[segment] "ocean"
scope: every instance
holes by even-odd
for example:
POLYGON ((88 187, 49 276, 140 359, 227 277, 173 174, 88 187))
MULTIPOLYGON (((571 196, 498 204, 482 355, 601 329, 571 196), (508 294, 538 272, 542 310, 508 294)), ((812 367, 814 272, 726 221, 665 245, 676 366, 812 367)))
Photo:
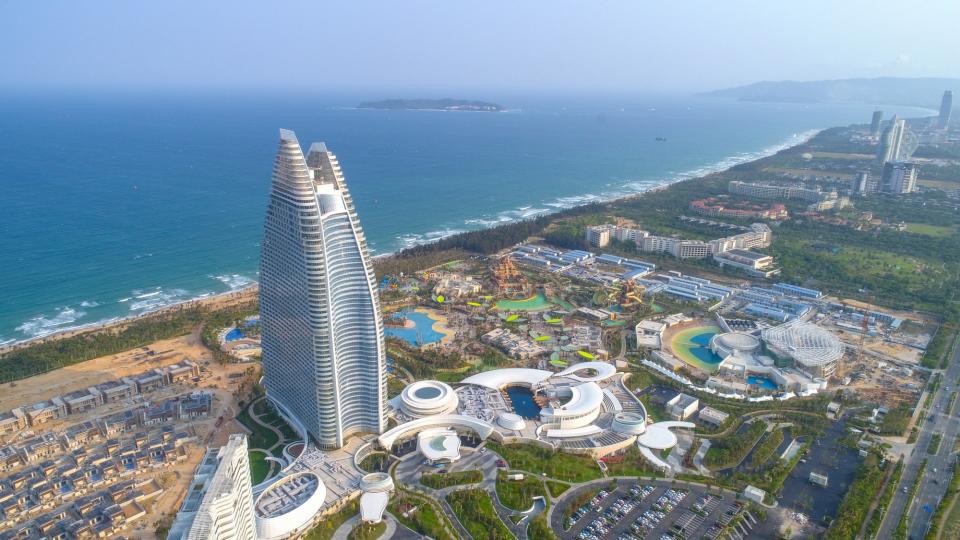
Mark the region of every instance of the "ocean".
MULTIPOLYGON (((362 97, 302 95, 229 96, 133 93, 109 95, 39 93, 3 96, 0 108, 0 344, 46 335, 60 330, 136 314, 197 297, 241 288, 257 280, 258 250, 279 127, 295 129, 303 146, 322 140, 338 155, 371 246, 378 255, 448 235, 636 192, 739 163, 796 143, 821 128, 869 120, 871 106, 745 103, 693 97, 559 98, 464 96, 500 102, 512 110, 504 113, 357 110, 352 108, 362 97)), ((887 114, 926 115, 926 110, 886 107, 887 114)))

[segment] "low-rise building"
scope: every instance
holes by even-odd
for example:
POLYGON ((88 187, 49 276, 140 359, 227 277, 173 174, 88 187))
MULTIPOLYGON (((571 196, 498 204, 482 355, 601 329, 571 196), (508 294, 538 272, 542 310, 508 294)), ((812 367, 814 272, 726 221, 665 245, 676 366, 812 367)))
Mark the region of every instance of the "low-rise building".
POLYGON ((729 416, 729 414, 706 405, 699 413, 699 419, 704 423, 719 427, 725 423, 729 416))
POLYGON ((666 402, 666 408, 669 415, 675 420, 685 420, 696 414, 699 407, 699 399, 684 393, 679 393, 666 402))

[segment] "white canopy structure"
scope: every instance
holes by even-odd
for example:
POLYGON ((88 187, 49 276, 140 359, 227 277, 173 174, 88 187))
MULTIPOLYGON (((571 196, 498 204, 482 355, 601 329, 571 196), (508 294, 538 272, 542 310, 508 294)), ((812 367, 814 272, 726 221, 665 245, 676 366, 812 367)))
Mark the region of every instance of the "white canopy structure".
POLYGON ((596 361, 578 363, 569 367, 558 373, 558 376, 565 377, 581 382, 598 382, 608 379, 616 374, 616 368, 611 363, 596 361), (577 373, 589 370, 595 371, 598 374, 591 376, 587 376, 577 375, 577 373))
MULTIPOLYGON (((544 422, 557 424, 560 429, 570 429, 584 426, 594 421, 600 415, 604 394, 600 387, 594 381, 568 388, 569 398, 562 404, 541 409, 541 417, 544 422)), ((565 396, 557 396, 562 399, 565 396)))
POLYGON ((464 384, 471 384, 481 386, 495 390, 499 390, 505 386, 516 385, 532 387, 553 376, 552 372, 544 370, 525 368, 508 368, 488 371, 476 374, 466 378, 461 381, 464 384))
POLYGON ((414 435, 426 429, 441 427, 456 427, 469 429, 477 434, 481 439, 485 439, 494 431, 494 427, 488 423, 473 417, 462 415, 440 415, 413 420, 402 424, 378 436, 378 444, 385 449, 391 448, 396 441, 402 437, 414 435))
POLYGON ((426 459, 432 463, 441 462, 451 462, 459 460, 461 443, 458 435, 454 430, 447 428, 434 428, 421 431, 418 434, 418 450, 426 459))

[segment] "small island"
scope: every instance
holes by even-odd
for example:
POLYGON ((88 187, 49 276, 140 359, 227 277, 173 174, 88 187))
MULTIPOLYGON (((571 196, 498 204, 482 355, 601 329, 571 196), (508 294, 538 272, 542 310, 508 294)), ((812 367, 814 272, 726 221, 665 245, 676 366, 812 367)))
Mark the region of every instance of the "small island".
POLYGON ((503 106, 488 102, 453 99, 390 99, 378 101, 367 101, 359 103, 358 108, 365 109, 411 110, 461 111, 480 112, 502 112, 507 110, 503 106))

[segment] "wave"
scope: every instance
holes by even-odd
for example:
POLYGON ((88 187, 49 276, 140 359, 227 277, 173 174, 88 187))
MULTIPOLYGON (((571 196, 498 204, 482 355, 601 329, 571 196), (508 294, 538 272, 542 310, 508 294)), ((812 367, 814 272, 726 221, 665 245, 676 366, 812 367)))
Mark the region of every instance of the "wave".
POLYGON ((143 312, 150 311, 185 301, 189 299, 189 292, 183 289, 177 289, 165 290, 159 286, 154 292, 136 294, 140 291, 134 291, 134 299, 137 300, 129 304, 129 311, 143 312))
POLYGON ((14 329, 32 338, 45 336, 65 329, 64 327, 73 323, 84 316, 87 313, 70 307, 56 308, 59 310, 54 316, 39 315, 23 323, 14 329))
POLYGON ((82 301, 79 305, 84 308, 89 308, 96 307, 100 305, 100 303, 95 301, 82 301))
POLYGON ((658 179, 635 179, 620 183, 598 193, 590 193, 560 197, 534 204, 525 204, 517 208, 479 217, 464 219, 461 228, 454 226, 421 234, 411 233, 397 236, 400 250, 415 246, 432 242, 462 232, 487 228, 528 219, 592 203, 603 203, 663 188, 675 183, 723 171, 735 166, 769 156, 808 140, 821 130, 814 129, 791 135, 779 143, 751 152, 739 152, 713 163, 685 171, 669 173, 666 177, 658 179))
POLYGON ((230 274, 226 275, 209 276, 229 287, 228 288, 232 291, 243 289, 257 282, 253 279, 239 274, 230 274))

